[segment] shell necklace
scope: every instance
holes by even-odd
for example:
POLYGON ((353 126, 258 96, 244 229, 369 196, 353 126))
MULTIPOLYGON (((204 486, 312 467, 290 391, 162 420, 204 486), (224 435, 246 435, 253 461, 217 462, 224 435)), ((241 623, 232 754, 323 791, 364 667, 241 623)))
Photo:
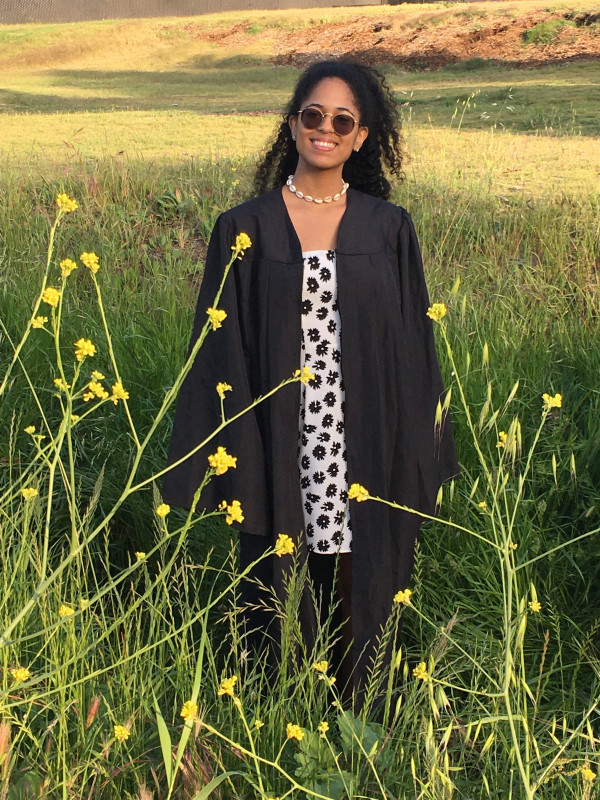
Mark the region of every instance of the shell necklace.
POLYGON ((298 198, 306 200, 308 202, 313 202, 317 204, 334 202, 338 200, 347 192, 349 185, 347 182, 343 181, 343 185, 341 191, 333 196, 327 196, 324 198, 313 197, 310 195, 305 194, 298 190, 293 183, 294 175, 290 175, 286 181, 286 185, 292 193, 294 193, 298 198))

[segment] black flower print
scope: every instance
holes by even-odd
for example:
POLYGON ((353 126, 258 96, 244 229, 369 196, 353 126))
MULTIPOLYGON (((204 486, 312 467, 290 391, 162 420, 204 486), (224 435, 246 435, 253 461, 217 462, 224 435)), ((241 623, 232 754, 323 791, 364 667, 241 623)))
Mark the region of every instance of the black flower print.
POLYGON ((302 386, 299 425, 299 476, 304 515, 307 549, 324 553, 351 552, 351 531, 347 493, 348 485, 340 465, 346 455, 344 436, 344 393, 341 372, 341 336, 335 273, 335 251, 316 251, 305 255, 304 263, 301 325, 302 329, 301 365, 309 365, 316 378, 307 387, 302 386), (315 302, 316 297, 320 297, 320 303, 315 302), (318 541, 315 534, 318 529, 318 541))
POLYGON ((318 445, 312 451, 313 455, 316 460, 321 461, 325 458, 326 454, 326 450, 324 446, 318 445))

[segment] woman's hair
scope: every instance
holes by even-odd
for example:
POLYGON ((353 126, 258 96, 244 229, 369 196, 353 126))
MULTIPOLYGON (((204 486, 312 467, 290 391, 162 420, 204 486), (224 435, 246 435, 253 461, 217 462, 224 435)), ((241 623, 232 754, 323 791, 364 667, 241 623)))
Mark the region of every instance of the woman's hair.
POLYGON ((284 184, 290 174, 294 174, 299 156, 288 123, 289 117, 297 113, 312 90, 321 80, 334 77, 343 80, 352 90, 360 115, 360 124, 368 127, 369 133, 358 153, 353 151, 343 168, 343 178, 351 187, 377 197, 388 199, 391 187, 384 171, 384 166, 401 181, 404 177, 402 170, 403 154, 403 140, 400 133, 401 124, 395 99, 383 76, 372 67, 347 58, 317 62, 308 67, 300 77, 271 144, 257 168, 254 183, 255 192, 260 193, 284 184))

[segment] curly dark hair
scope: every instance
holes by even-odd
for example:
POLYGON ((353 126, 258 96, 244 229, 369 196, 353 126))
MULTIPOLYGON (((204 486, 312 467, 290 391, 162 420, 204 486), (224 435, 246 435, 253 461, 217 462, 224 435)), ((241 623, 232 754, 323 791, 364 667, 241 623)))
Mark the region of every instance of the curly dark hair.
POLYGON ((384 171, 384 162, 389 172, 400 181, 404 178, 402 166, 404 156, 403 141, 400 131, 401 125, 397 105, 383 75, 373 68, 349 58, 342 58, 337 60, 326 60, 314 63, 306 69, 300 77, 271 143, 257 168, 254 181, 254 189, 259 194, 284 184, 288 176, 294 173, 297 165, 298 155, 288 123, 289 117, 297 113, 313 88, 323 79, 335 77, 344 81, 352 90, 361 118, 361 124, 369 127, 369 135, 358 152, 353 152, 343 168, 343 178, 353 188, 384 199, 389 199, 391 187, 384 171))

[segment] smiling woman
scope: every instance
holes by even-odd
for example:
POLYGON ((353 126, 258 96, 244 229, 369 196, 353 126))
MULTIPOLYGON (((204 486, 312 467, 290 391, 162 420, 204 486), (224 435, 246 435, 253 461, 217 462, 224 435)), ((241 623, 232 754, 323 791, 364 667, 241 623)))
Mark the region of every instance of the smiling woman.
MULTIPOLYGON (((206 471, 207 459, 217 443, 238 458, 236 467, 211 481, 200 502, 211 509, 234 497, 242 504, 243 520, 232 520, 240 530, 241 567, 247 567, 272 548, 281 531, 292 538, 302 564, 308 562, 309 582, 300 603, 301 625, 308 644, 313 642, 315 615, 326 617, 332 608, 339 641, 330 657, 346 702, 362 684, 375 641, 390 613, 395 593, 408 587, 421 517, 367 500, 369 495, 397 501, 418 512, 432 514, 439 485, 459 472, 449 422, 435 425, 436 408, 443 393, 419 248, 411 218, 405 210, 386 201, 390 191, 389 172, 401 178, 402 154, 396 106, 382 76, 371 68, 348 60, 315 63, 301 76, 271 146, 257 169, 256 186, 260 196, 220 216, 211 238, 192 338, 197 339, 231 256, 231 245, 243 231, 253 244, 226 278, 219 305, 227 314, 220 329, 209 335, 180 391, 169 462, 181 460, 219 424, 222 403, 215 385, 225 381, 232 389, 224 403, 229 418, 299 370, 305 380, 289 384, 228 427, 212 443, 167 473, 162 493, 167 502, 189 507, 206 471), (313 594, 320 602, 316 613, 311 601, 313 594)), ((254 568, 245 590, 251 649, 257 653, 266 641, 277 644, 277 616, 264 611, 264 587, 272 587, 282 598, 285 594, 287 568, 277 552, 254 568)))

